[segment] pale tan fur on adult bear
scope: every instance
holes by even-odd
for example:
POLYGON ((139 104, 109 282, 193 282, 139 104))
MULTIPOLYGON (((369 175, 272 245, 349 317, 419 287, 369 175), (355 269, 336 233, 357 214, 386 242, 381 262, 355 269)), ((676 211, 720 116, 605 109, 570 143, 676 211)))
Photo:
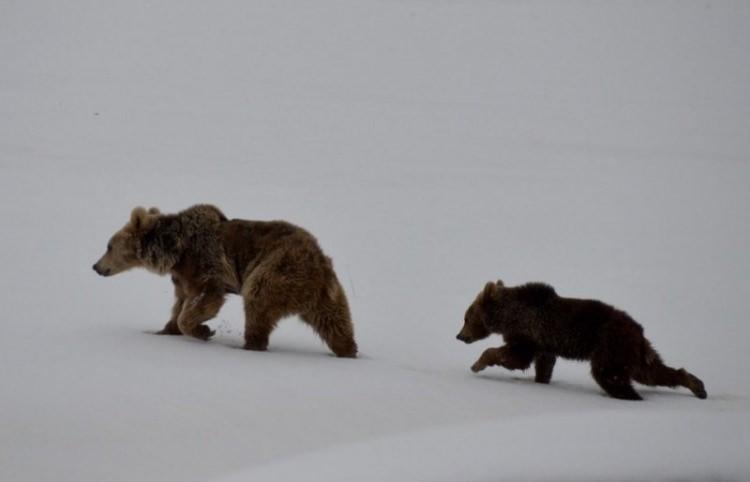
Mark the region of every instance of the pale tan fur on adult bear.
POLYGON ((127 224, 110 238, 106 253, 94 264, 93 269, 102 276, 111 276, 136 267, 142 267, 161 275, 171 274, 176 298, 170 319, 159 334, 188 335, 205 340, 214 334, 204 323, 215 316, 223 304, 227 293, 239 294, 244 298, 245 314, 245 349, 266 351, 271 333, 281 318, 295 314, 311 326, 338 357, 356 357, 357 351, 347 299, 333 269, 332 262, 322 251, 314 237, 302 228, 283 221, 252 221, 236 219, 228 220, 218 208, 210 205, 197 205, 176 214, 161 214, 158 209, 134 208, 127 224))

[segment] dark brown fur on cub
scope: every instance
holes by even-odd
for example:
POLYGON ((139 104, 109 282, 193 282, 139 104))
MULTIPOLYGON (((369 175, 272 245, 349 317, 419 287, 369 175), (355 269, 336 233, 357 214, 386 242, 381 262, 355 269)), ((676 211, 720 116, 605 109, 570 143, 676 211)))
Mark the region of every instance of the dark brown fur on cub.
POLYGON ((236 219, 228 220, 218 208, 208 205, 197 205, 176 214, 163 215, 155 208, 137 208, 133 210, 130 221, 110 239, 107 251, 93 267, 98 273, 106 277, 136 267, 143 267, 159 274, 171 274, 176 298, 170 319, 159 334, 188 335, 205 340, 214 334, 204 323, 215 316, 223 304, 227 293, 240 294, 245 300, 245 349, 266 351, 271 333, 281 318, 295 314, 311 326, 338 357, 356 357, 357 351, 349 308, 345 294, 335 274, 330 258, 324 255, 315 238, 304 229, 283 221, 252 221, 236 219))
POLYGON ((673 387, 682 386, 691 390, 697 398, 705 399, 707 395, 702 381, 684 369, 676 369, 666 366, 643 334, 643 328, 626 313, 599 301, 559 297, 552 287, 541 283, 531 283, 516 287, 506 287, 500 281, 488 283, 467 310, 463 328, 457 336, 459 340, 469 343, 485 338, 492 333, 502 334, 506 344, 498 348, 487 349, 472 367, 472 371, 479 372, 488 366, 499 365, 509 369, 527 369, 534 361, 537 383, 549 383, 557 357, 578 360, 590 360, 593 378, 612 397, 630 400, 642 399, 631 384, 631 379, 644 385, 673 387))

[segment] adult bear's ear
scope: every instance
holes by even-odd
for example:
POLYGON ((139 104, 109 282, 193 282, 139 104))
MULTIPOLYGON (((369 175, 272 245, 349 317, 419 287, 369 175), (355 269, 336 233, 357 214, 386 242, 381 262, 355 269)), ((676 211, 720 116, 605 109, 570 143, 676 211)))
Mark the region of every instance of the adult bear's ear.
POLYGON ((148 228, 151 226, 158 216, 153 214, 149 214, 144 207, 135 207, 131 213, 130 223, 133 229, 137 231, 143 230, 148 228))
POLYGON ((148 214, 155 215, 159 215, 161 214, 160 210, 156 207, 152 207, 148 209, 148 214))
POLYGON ((497 289, 498 288, 504 288, 505 286, 502 280, 498 279, 496 282, 497 289))

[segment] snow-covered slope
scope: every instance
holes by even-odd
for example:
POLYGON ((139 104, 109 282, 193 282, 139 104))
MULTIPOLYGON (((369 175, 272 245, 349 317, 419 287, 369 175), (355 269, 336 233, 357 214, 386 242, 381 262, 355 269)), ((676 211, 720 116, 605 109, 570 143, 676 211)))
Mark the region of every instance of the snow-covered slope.
POLYGON ((553 2, 379 1, 57 2, 41 0, 0 5, 0 267, 0 303, 4 317, 0 339, 0 481, 409 480, 745 480, 750 478, 750 383, 746 373, 748 340, 750 161, 750 5, 745 2, 553 2), (289 220, 311 229, 331 256, 351 301, 362 357, 355 361, 334 359, 306 326, 290 318, 275 332, 267 354, 241 351, 243 318, 240 301, 232 297, 213 324, 220 334, 209 343, 147 335, 166 321, 171 303, 170 282, 141 271, 101 280, 89 269, 134 205, 143 204, 174 212, 196 202, 215 202, 231 217, 289 220), (534 385, 529 374, 493 369, 474 376, 467 368, 496 338, 467 347, 455 340, 465 308, 485 281, 500 278, 511 284, 547 280, 563 295, 601 298, 631 312, 669 364, 687 367, 705 380, 710 399, 700 402, 685 391, 639 388, 646 401, 629 404, 604 397, 583 364, 559 361, 551 386, 534 385))

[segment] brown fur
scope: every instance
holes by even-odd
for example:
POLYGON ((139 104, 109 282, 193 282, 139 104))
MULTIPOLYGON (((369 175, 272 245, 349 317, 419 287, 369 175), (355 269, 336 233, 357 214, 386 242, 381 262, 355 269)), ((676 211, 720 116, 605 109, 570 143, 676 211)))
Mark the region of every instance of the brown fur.
POLYGON ((506 287, 499 281, 488 283, 467 310, 463 328, 457 336, 459 340, 469 343, 485 338, 492 333, 501 334, 506 343, 503 347, 487 349, 472 367, 472 371, 479 372, 488 366, 499 365, 509 369, 526 369, 535 361, 536 382, 549 383, 557 356, 577 360, 590 360, 593 378, 606 392, 615 398, 637 400, 642 399, 631 385, 631 380, 645 385, 674 387, 681 386, 688 388, 700 399, 707 397, 702 381, 683 369, 676 370, 664 364, 659 355, 644 336, 642 327, 626 313, 599 301, 559 297, 551 286, 540 283, 531 283, 516 287, 506 287))
POLYGON ((112 237, 106 253, 93 267, 102 276, 110 276, 135 267, 143 267, 159 274, 171 274, 175 292, 175 301, 170 319, 159 334, 189 335, 205 340, 214 334, 204 323, 215 316, 223 304, 227 293, 241 294, 244 299, 246 317, 245 326, 245 349, 266 350, 271 332, 281 318, 297 314, 315 330, 337 356, 355 358, 357 351, 347 299, 336 277, 330 258, 324 255, 315 238, 304 229, 283 221, 228 220, 218 208, 208 205, 197 205, 176 214, 164 215, 155 208, 137 208, 133 210, 130 221, 112 237))

